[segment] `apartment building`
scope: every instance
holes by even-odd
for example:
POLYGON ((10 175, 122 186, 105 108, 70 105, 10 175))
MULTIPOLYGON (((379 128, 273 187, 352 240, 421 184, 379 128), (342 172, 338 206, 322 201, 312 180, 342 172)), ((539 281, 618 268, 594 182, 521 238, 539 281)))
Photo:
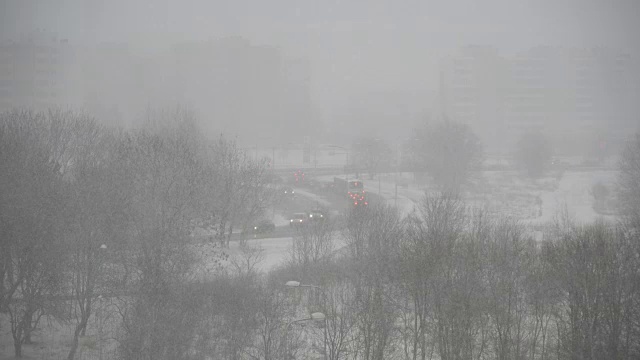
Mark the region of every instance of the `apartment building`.
POLYGON ((637 125, 638 103, 638 65, 631 56, 604 49, 582 49, 544 46, 533 48, 521 53, 510 56, 501 55, 492 47, 467 47, 442 61, 440 98, 443 112, 450 118, 470 124, 482 139, 489 151, 503 152, 512 149, 519 135, 533 129, 542 130, 553 138, 558 150, 579 149, 594 137, 606 138, 610 142, 619 142, 631 128, 637 125))

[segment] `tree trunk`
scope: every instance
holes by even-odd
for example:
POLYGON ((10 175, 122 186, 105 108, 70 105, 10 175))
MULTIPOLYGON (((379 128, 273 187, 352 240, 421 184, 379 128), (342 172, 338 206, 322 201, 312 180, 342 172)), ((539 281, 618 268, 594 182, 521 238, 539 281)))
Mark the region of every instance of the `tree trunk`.
POLYGON ((87 303, 85 311, 82 313, 80 322, 76 326, 72 343, 71 349, 67 358, 67 360, 74 360, 77 351, 78 345, 78 341, 80 336, 85 336, 87 324, 88 324, 88 320, 90 316, 90 302, 87 303))
POLYGON ((15 328, 12 327, 12 334, 14 342, 14 354, 16 358, 22 358, 22 346, 24 342, 24 337, 23 337, 25 329, 25 319, 26 313, 22 318, 16 317, 15 321, 19 321, 15 328))
POLYGON ((78 341, 80 330, 78 326, 77 326, 74 332, 74 335, 70 351, 68 355, 67 360, 73 360, 75 359, 75 355, 77 351, 78 345, 78 341))
POLYGON ((20 341, 14 341, 14 354, 16 358, 22 358, 22 342, 20 341))
POLYGON ((24 332, 24 337, 23 344, 32 344, 31 336, 31 332, 33 319, 33 313, 29 312, 28 311, 25 315, 24 321, 25 325, 24 332))

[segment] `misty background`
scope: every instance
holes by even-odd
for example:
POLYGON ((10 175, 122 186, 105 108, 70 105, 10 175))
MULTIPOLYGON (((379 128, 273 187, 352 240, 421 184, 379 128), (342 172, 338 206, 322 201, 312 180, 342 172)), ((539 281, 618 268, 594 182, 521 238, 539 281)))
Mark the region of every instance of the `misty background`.
POLYGON ((638 1, 308 1, 158 1, 0 1, 0 359, 292 359, 305 358, 382 360, 387 359, 640 359, 640 57, 638 1))
POLYGON ((489 153, 505 153, 514 147, 508 140, 532 128, 542 128, 555 138, 557 152, 579 152, 597 137, 600 144, 615 144, 638 126, 640 67, 639 55, 640 5, 634 1, 402 1, 182 1, 4 0, 0 2, 0 33, 4 66, 0 73, 0 109, 15 104, 45 108, 51 104, 84 108, 105 123, 133 128, 140 123, 146 108, 179 104, 193 110, 211 136, 221 133, 235 135, 245 145, 278 146, 300 143, 309 135, 312 143, 346 143, 361 135, 382 138, 393 144, 404 141, 419 124, 444 116, 472 126, 489 153), (38 64, 28 43, 51 49, 39 57, 49 66, 34 72, 38 64))

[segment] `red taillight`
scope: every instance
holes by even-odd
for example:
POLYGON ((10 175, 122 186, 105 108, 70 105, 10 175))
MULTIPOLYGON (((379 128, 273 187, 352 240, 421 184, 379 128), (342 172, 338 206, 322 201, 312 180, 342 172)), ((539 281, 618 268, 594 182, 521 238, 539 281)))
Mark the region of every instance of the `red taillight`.
POLYGON ((354 205, 358 205, 358 202, 356 201, 355 200, 354 205))

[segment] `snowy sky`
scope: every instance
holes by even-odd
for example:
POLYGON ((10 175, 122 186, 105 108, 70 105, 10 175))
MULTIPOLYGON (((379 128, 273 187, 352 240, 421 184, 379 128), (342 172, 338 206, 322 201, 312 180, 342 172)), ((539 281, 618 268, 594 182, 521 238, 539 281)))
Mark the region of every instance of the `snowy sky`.
POLYGON ((424 84, 435 84, 435 67, 438 58, 452 49, 469 44, 494 46, 506 53, 538 45, 597 46, 611 47, 638 54, 640 47, 640 1, 634 0, 362 0, 111 0, 0 0, 0 37, 6 39, 39 28, 54 32, 73 43, 94 43, 104 41, 125 42, 141 50, 150 51, 180 41, 204 40, 229 35, 245 36, 254 42, 279 46, 289 53, 305 55, 311 59, 314 98, 326 108, 337 107, 352 95, 364 92, 396 92, 424 99, 433 89, 424 84))

